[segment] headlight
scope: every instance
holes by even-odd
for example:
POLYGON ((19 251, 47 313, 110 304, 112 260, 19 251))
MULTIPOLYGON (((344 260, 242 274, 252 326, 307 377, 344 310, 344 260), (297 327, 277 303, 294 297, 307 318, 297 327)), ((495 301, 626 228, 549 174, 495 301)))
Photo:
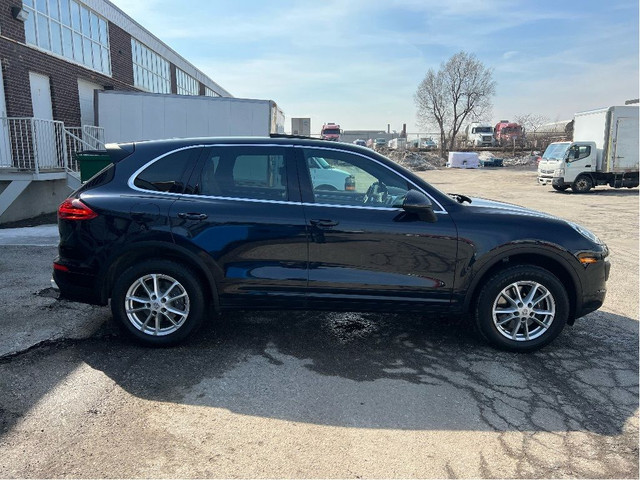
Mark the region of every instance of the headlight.
POLYGON ((583 236, 593 242, 602 245, 603 243, 599 238, 599 237, 592 232, 585 228, 579 225, 572 222, 567 222, 571 227, 583 236))
POLYGON ((563 168, 559 169, 554 170, 554 176, 559 177, 563 177, 565 174, 565 169, 563 168))

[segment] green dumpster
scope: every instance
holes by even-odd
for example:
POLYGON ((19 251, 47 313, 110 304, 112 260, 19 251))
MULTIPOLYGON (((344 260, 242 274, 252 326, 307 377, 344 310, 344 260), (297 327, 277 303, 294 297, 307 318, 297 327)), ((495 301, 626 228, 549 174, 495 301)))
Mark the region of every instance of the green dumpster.
POLYGON ((86 150, 81 152, 76 152, 76 159, 79 164, 80 170, 81 182, 85 182, 111 163, 110 156, 106 151, 96 150, 86 150))

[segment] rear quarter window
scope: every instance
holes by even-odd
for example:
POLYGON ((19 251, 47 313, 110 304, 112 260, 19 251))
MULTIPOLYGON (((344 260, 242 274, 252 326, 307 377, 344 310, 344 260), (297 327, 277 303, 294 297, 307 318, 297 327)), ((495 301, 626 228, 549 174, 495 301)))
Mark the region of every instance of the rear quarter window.
POLYGON ((193 168, 201 150, 200 148, 191 148, 171 153, 161 158, 150 165, 139 174, 137 176, 134 181, 134 185, 138 188, 145 190, 175 193, 183 193, 186 178, 193 168))

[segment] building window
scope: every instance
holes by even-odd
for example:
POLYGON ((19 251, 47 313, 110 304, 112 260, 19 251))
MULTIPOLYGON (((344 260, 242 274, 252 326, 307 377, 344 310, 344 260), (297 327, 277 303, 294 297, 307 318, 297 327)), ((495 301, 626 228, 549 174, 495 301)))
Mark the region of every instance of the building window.
POLYGON ((205 96, 214 97, 220 97, 221 95, 216 92, 208 87, 205 87, 205 96))
POLYGON ((171 83, 170 66, 169 62, 153 51, 132 37, 131 43, 132 45, 132 53, 134 76, 134 86, 147 91, 155 93, 171 93, 171 83))
POLYGON ((107 75, 111 75, 110 53, 107 22, 104 18, 74 0, 23 0, 23 7, 30 13, 25 23, 25 34, 27 43, 69 59, 91 69, 107 75))
POLYGON ((199 95, 199 82, 194 78, 189 75, 180 69, 176 69, 177 93, 181 95, 199 95))

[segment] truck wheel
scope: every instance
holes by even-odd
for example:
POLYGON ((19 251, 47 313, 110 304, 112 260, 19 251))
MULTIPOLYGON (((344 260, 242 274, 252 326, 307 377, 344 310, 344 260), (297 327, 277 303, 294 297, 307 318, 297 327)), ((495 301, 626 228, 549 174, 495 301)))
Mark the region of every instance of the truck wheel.
POLYGON ((160 260, 147 260, 129 268, 117 280, 114 286, 111 299, 111 308, 114 317, 128 333, 144 344, 155 346, 166 346, 173 345, 183 340, 200 326, 204 317, 205 299, 202 289, 196 275, 188 268, 170 261, 160 260))
POLYGON ((542 268, 531 265, 518 265, 498 272, 487 281, 479 294, 475 311, 475 321, 480 334, 490 343, 499 348, 517 352, 530 352, 545 346, 558 336, 567 322, 569 311, 569 298, 564 286, 553 274, 542 268))
POLYGON ((552 185, 552 188, 557 191, 564 191, 568 189, 569 187, 568 185, 560 186, 552 185))
POLYGON ((590 176, 586 175, 579 175, 576 179, 571 186, 572 191, 575 193, 587 193, 593 186, 593 182, 590 176))
POLYGON ((334 186, 326 184, 322 184, 324 185, 320 185, 314 188, 315 191, 337 191, 338 189, 334 186))

